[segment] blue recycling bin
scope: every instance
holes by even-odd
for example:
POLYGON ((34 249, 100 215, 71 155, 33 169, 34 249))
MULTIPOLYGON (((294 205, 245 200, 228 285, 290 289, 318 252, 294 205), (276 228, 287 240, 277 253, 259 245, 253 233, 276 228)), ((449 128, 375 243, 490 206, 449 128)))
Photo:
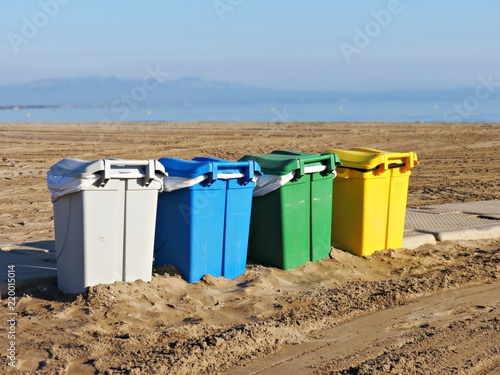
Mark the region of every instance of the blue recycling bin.
POLYGON ((176 158, 163 158, 159 160, 169 175, 165 183, 167 191, 160 193, 158 199, 154 251, 154 265, 174 264, 180 271, 184 279, 191 283, 199 281, 206 273, 216 277, 221 276, 232 279, 244 273, 246 265, 252 196, 255 185, 254 177, 261 174, 259 165, 253 161, 236 162, 206 157, 197 157, 190 161, 176 158))

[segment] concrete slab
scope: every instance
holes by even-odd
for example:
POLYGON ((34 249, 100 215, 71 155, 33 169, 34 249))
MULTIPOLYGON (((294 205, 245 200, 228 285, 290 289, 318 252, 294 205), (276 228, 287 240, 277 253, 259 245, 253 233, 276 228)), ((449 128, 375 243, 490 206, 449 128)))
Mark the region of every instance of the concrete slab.
POLYGON ((436 245, 436 239, 433 234, 419 232, 415 231, 405 231, 403 241, 402 247, 408 249, 414 249, 425 244, 429 244, 436 245))
POLYGON ((408 209, 406 215, 405 230, 412 230, 429 233, 438 233, 447 230, 461 230, 470 227, 480 227, 492 225, 500 225, 500 220, 485 219, 475 215, 470 215, 459 212, 440 213, 426 212, 422 212, 422 210, 416 210, 408 209))
POLYGON ((485 218, 500 219, 500 200, 491 200, 489 201, 469 202, 463 203, 423 206, 413 210, 417 211, 437 213, 461 213, 475 215, 485 218))
POLYGON ((437 241, 454 240, 469 240, 495 238, 500 237, 500 200, 490 200, 492 201, 473 202, 453 204, 423 206, 418 208, 408 209, 406 215, 405 228, 405 232, 416 232, 432 234, 437 241))
POLYGON ((492 225, 488 226, 471 228, 467 228, 460 230, 451 230, 439 232, 437 236, 437 240, 441 241, 452 240, 474 240, 483 239, 500 238, 500 225, 492 225))

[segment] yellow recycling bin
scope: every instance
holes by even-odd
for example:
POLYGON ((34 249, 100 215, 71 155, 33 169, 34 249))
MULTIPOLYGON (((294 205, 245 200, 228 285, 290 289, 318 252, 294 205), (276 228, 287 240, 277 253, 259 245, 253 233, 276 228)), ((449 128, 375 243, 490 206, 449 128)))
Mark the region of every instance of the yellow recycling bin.
POLYGON ((337 174, 333 184, 334 188, 332 207, 332 246, 347 251, 359 256, 367 256, 379 250, 402 247, 409 180, 412 168, 418 164, 417 156, 414 152, 396 153, 367 148, 355 148, 348 150, 333 149, 328 151, 337 154, 343 165, 336 168, 337 174))

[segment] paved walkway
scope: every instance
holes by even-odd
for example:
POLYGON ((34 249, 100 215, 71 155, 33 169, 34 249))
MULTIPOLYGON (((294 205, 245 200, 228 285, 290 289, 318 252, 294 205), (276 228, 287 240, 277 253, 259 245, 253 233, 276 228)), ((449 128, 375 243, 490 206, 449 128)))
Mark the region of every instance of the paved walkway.
POLYGON ((436 241, 455 240, 467 240, 496 238, 500 237, 500 200, 485 201, 453 204, 422 206, 414 209, 408 209, 406 215, 404 240, 403 247, 410 248, 415 248, 425 243, 435 243, 436 241))
MULTIPOLYGON (((425 206, 414 209, 408 209, 406 215, 405 230, 403 247, 412 249, 427 243, 435 244, 436 241, 470 239, 484 239, 500 237, 500 200, 452 204, 425 206)), ((7 281, 8 265, 15 265, 16 281, 16 291, 20 291, 25 288, 36 286, 43 289, 49 284, 57 284, 57 270, 54 249, 54 241, 41 241, 23 244, 0 244, 0 290, 2 297, 6 296, 8 285, 7 281)))

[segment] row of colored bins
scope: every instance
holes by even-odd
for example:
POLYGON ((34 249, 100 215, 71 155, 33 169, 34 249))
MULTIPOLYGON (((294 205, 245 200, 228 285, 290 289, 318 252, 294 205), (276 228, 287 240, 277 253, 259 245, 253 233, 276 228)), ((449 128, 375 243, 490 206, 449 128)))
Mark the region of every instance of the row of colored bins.
POLYGON ((278 150, 269 154, 247 155, 237 162, 201 157, 189 161, 175 158, 163 158, 158 161, 127 161, 106 159, 90 163, 67 158, 51 168, 52 186, 59 288, 68 293, 82 292, 87 286, 117 281, 150 280, 152 257, 157 265, 174 264, 188 282, 195 282, 206 274, 233 278, 245 272, 247 257, 262 264, 288 269, 328 257, 331 244, 358 255, 368 255, 376 250, 401 246, 409 175, 412 167, 418 164, 415 153, 397 154, 370 149, 353 149, 349 151, 339 150, 318 154, 278 150), (78 187, 73 187, 75 175, 78 187), (260 164, 265 175, 261 177, 260 164), (157 194, 163 188, 168 191, 157 194))
POLYGON ((153 259, 157 265, 170 264, 177 266, 186 280, 190 282, 196 282, 206 274, 235 278, 245 271, 252 196, 256 178, 261 174, 259 166, 253 161, 230 162, 219 159, 199 157, 189 161, 172 158, 149 160, 102 159, 91 162, 77 159, 65 159, 51 167, 46 178, 53 199, 56 254, 58 270, 58 288, 66 293, 81 293, 89 286, 120 281, 151 280, 153 259), (170 191, 158 194, 165 189, 170 191))

